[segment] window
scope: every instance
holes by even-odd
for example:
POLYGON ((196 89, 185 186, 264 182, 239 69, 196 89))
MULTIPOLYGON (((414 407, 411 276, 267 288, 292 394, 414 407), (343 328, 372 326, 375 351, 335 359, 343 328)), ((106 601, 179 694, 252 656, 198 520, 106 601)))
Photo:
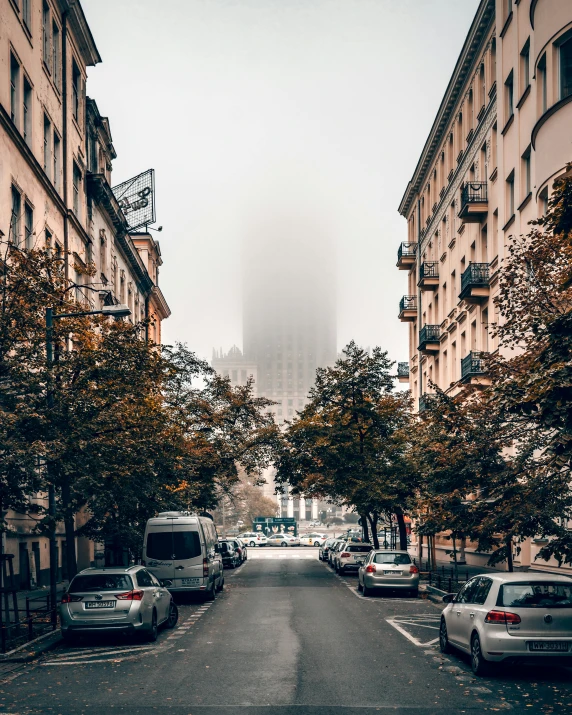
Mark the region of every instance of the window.
POLYGON ((16 246, 19 244, 20 234, 21 195, 17 188, 12 185, 12 206, 11 217, 10 234, 9 240, 16 246))
POLYGON ((529 146, 526 150, 522 156, 522 170, 523 184, 524 194, 523 198, 527 197, 531 191, 531 147, 529 146))
POLYGON ((546 61, 546 53, 541 58, 538 63, 538 73, 540 85, 540 92, 539 94, 541 99, 540 104, 540 113, 543 114, 547 109, 547 84, 546 61))
POLYGON ((51 123, 47 116, 44 113, 44 130, 43 151, 44 161, 43 165, 44 171, 49 178, 50 178, 52 166, 51 147, 52 130, 51 123))
POLYGON ((53 183, 56 189, 59 190, 60 184, 60 177, 61 155, 61 149, 60 138, 54 130, 53 137, 53 175, 52 177, 53 183))
POLYGON ((509 120, 514 113, 514 95, 513 76, 513 72, 511 71, 505 83, 505 109, 506 111, 505 122, 509 120))
POLYGON ((560 90, 560 99, 563 99, 568 96, 572 95, 572 37, 569 37, 569 39, 560 45, 559 52, 560 90))
POLYGON ((530 39, 528 39, 525 44, 521 52, 521 92, 524 92, 530 84, 530 39))
POLYGON ((81 78, 79 69, 75 60, 72 60, 72 108, 73 116, 79 123, 80 95, 80 86, 81 78))
POLYGON ((492 580, 488 578, 481 577, 478 581, 473 597, 473 601, 475 604, 484 605, 490 590, 492 586, 492 580))
POLYGON ((119 297, 120 301, 123 305, 125 302, 125 289, 126 279, 125 272, 122 268, 120 271, 120 276, 119 297))
POLYGON ((506 21, 511 13, 512 13, 513 8, 512 7, 512 0, 504 0, 504 21, 506 21))
POLYGON ((52 244, 52 235, 48 228, 44 229, 45 246, 47 249, 51 248, 52 244))
POLYGON ((106 574, 80 575, 76 576, 70 585, 69 592, 73 592, 127 591, 133 589, 133 582, 130 576, 126 574, 106 574))
POLYGON ((11 118, 14 124, 19 128, 20 120, 20 65, 12 53, 10 55, 10 69, 11 113, 11 118))
POLYGON ((25 239, 25 249, 33 249, 33 210, 29 203, 25 202, 24 217, 25 239))
POLYGON ((541 582, 537 581, 528 581, 524 580, 519 583, 502 584, 496 604, 502 607, 534 608, 547 609, 556 607, 561 608, 572 608, 572 585, 564 582, 546 580, 541 582))
POLYGON ((486 104, 486 90, 485 71, 485 67, 483 62, 480 66, 479 73, 480 100, 481 107, 484 107, 486 104))
POLYGON ((79 168, 75 162, 73 164, 73 209, 75 213, 78 218, 80 217, 80 186, 82 177, 81 172, 79 168))
POLYGON ((473 598, 476 594, 476 592, 480 582, 480 578, 474 578, 465 584, 461 590, 460 590, 455 599, 455 603, 474 603, 473 598))
POLYGON ((44 63, 49 72, 51 69, 51 62, 50 31, 51 27, 50 22, 50 11, 49 6, 45 0, 44 1, 42 11, 42 35, 43 57, 44 63))
POLYGON ((514 214, 515 209, 514 200, 514 169, 507 178, 506 181, 506 198, 507 220, 509 220, 514 214))
POLYGON ((32 137, 32 89, 27 77, 24 76, 23 85, 23 133, 26 144, 31 145, 32 137))
POLYGON ((60 45, 60 31, 58 25, 53 21, 52 28, 52 70, 54 83, 59 90, 60 86, 60 64, 61 66, 60 54, 61 50, 60 45))
POLYGON ((31 0, 23 0, 22 5, 22 14, 23 20, 29 31, 31 28, 31 0))
POLYGON ((544 188, 539 195, 539 205, 540 215, 546 215, 548 211, 548 189, 544 188))

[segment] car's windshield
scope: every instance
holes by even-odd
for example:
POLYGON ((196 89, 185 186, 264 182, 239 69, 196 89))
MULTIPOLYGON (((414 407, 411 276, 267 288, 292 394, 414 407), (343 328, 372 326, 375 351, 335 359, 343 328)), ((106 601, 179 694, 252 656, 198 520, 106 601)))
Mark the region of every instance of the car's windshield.
POLYGON ((70 592, 114 591, 119 590, 125 591, 133 589, 133 582, 130 576, 126 574, 111 574, 106 573, 100 574, 79 575, 74 578, 69 587, 70 592))
POLYGON ((552 607, 567 608, 572 608, 572 582, 569 584, 553 581, 541 582, 528 582, 503 584, 500 590, 498 602, 498 606, 517 608, 548 608, 552 607))
POLYGON ((162 531, 150 532, 147 537, 147 558, 162 560, 180 560, 194 558, 201 555, 201 550, 200 537, 198 531, 162 531))
POLYGON ((376 564, 380 564, 403 565, 411 563, 411 559, 408 554, 389 552, 382 553, 376 553, 373 560, 376 564))
POLYGON ((347 547, 347 551, 351 553, 369 553, 369 551, 371 551, 373 547, 370 545, 365 545, 367 544, 359 545, 353 544, 347 547))

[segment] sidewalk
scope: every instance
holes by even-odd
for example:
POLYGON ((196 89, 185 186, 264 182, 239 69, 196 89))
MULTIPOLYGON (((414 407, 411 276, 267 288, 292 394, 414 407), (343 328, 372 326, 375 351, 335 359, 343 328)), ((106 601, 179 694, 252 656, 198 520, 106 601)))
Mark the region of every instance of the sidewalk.
MULTIPOLYGON (((33 602, 33 599, 40 599, 45 602, 44 600, 50 591, 49 587, 41 587, 36 589, 28 591, 18 591, 17 596, 18 608, 20 613, 25 613, 26 609, 26 598, 30 599, 30 607, 34 608, 41 604, 37 601, 33 602)), ((67 581, 63 581, 58 583, 56 588, 58 599, 58 601, 70 583, 67 581)), ((12 600, 10 596, 10 609, 12 606, 12 600)))

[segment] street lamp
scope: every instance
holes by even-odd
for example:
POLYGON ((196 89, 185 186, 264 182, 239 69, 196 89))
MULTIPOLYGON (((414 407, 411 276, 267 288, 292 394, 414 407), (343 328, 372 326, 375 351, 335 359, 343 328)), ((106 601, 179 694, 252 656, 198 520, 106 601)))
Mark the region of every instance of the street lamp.
MULTIPOLYGON (((46 341, 46 362, 49 375, 51 373, 53 362, 53 321, 61 318, 82 317, 101 314, 118 318, 127 317, 132 314, 130 308, 122 303, 117 305, 103 306, 101 310, 60 314, 54 315, 52 307, 46 308, 45 317, 46 341)), ((50 517, 49 549, 50 561, 50 600, 52 625, 56 625, 57 579, 57 555, 55 487, 50 477, 48 460, 46 466, 48 473, 48 513, 50 517)), ((47 407, 50 412, 53 407, 53 394, 50 384, 47 388, 47 407)))

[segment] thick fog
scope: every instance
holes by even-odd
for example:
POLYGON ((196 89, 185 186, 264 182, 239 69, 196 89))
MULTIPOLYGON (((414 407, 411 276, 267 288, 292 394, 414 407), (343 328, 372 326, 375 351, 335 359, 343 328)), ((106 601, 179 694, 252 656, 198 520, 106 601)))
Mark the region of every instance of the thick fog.
POLYGON ((243 346, 243 301, 258 297, 272 311, 277 292, 292 305, 293 315, 304 316, 304 300, 314 301, 317 295, 334 307, 333 318, 338 350, 352 338, 365 346, 382 345, 395 360, 407 360, 407 326, 397 320, 399 298, 406 292, 406 274, 395 269, 397 245, 406 238, 405 223, 396 210, 416 164, 479 1, 473 0, 124 0, 82 0, 103 63, 89 70, 88 93, 110 120, 115 149, 114 185, 152 166, 156 171, 157 213, 163 259, 159 282, 173 314, 163 325, 164 342, 182 340, 208 360, 214 347, 243 346), (309 275, 316 284, 316 293, 308 289, 309 275))

